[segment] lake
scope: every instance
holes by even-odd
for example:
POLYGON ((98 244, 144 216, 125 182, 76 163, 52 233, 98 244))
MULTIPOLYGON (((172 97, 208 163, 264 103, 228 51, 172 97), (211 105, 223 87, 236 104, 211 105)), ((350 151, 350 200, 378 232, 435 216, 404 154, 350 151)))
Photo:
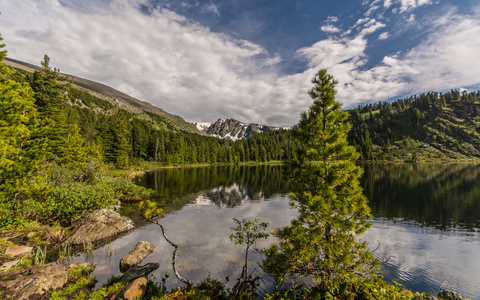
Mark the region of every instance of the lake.
MULTIPOLYGON (((362 180, 364 191, 370 202, 374 226, 361 238, 367 240, 371 249, 377 248, 374 255, 384 262, 381 273, 388 282, 396 282, 413 291, 435 294, 441 290, 451 290, 473 299, 480 299, 480 166, 471 164, 373 164, 363 166, 365 170, 362 180)), ((157 190, 156 198, 166 213, 160 220, 165 227, 167 235, 179 246, 177 265, 182 276, 196 282, 208 276, 224 281, 229 276, 228 286, 232 287, 241 272, 244 248, 236 245, 228 238, 234 225, 232 218, 257 219, 270 224, 268 230, 287 225, 296 215, 296 211, 290 208, 288 194, 293 189, 284 179, 283 173, 289 171, 280 166, 223 166, 195 168, 163 169, 150 172, 136 179, 136 183, 157 190)), ((143 222, 134 206, 126 206, 121 209, 137 223, 137 229, 88 255, 74 256, 73 261, 99 262, 93 274, 98 280, 97 286, 103 284, 113 275, 119 275, 119 260, 131 250, 138 241, 143 240, 153 243, 158 249, 143 262, 160 262, 160 268, 152 274, 159 282, 168 272, 167 287, 171 288, 181 284, 174 276, 171 265, 172 248, 163 238, 157 225, 143 222)), ((273 286, 270 278, 262 273, 255 261, 262 261, 262 255, 251 251, 249 270, 256 268, 255 275, 260 276, 260 293, 268 292, 273 286)), ((267 247, 272 240, 263 240, 256 246, 267 247)))

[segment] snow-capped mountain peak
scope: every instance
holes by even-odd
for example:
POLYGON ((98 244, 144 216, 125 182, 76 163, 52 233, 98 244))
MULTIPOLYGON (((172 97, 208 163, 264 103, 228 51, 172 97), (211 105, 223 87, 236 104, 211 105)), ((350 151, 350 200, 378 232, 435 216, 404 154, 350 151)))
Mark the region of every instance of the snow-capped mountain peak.
POLYGON ((252 123, 244 123, 234 119, 230 118, 220 118, 215 122, 210 124, 203 122, 195 123, 195 124, 199 130, 207 134, 221 138, 228 138, 234 141, 239 139, 243 139, 256 134, 278 129, 278 128, 270 126, 252 123))

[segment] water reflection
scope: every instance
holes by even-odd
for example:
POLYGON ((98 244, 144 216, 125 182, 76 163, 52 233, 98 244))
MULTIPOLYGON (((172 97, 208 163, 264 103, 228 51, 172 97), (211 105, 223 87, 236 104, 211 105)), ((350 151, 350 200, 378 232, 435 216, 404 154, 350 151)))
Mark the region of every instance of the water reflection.
POLYGON ((424 226, 430 226, 445 231, 477 231, 480 227, 480 166, 473 164, 381 164, 379 165, 364 165, 365 172, 363 178, 364 193, 368 197, 373 214, 377 217, 382 217, 391 219, 398 218, 413 220, 424 226))
POLYGON ((155 197, 156 201, 168 211, 174 211, 179 209, 193 200, 185 197, 195 195, 195 198, 201 197, 208 198, 219 207, 227 207, 231 208, 235 206, 240 205, 246 201, 256 201, 268 199, 275 195, 279 194, 284 195, 291 191, 291 187, 284 178, 285 171, 285 167, 276 165, 242 166, 235 166, 202 167, 183 168, 173 169, 161 169, 150 172, 136 179, 137 184, 151 188, 156 191, 155 197))
MULTIPOLYGON (((366 165, 362 183, 374 216, 374 226, 362 237, 374 248, 381 244, 375 255, 382 260, 389 259, 382 273, 389 282, 394 280, 415 291, 432 293, 443 288, 451 289, 474 299, 480 299, 480 185, 480 167, 476 165, 460 164, 390 164, 386 165, 366 165)), ((136 181, 140 184, 157 189, 156 199, 169 213, 161 219, 170 237, 180 245, 178 262, 182 275, 196 282, 208 276, 222 280, 228 275, 231 279, 240 274, 243 248, 235 246, 228 238, 232 225, 232 218, 259 219, 270 224, 269 230, 287 225, 296 215, 296 211, 289 208, 287 194, 292 188, 286 183, 281 166, 216 167, 160 170, 148 173, 136 181)), ((165 272, 172 273, 170 260, 172 248, 163 240, 156 226, 147 225, 113 242, 110 247, 116 248, 116 252, 109 260, 95 259, 100 262, 94 274, 100 284, 113 275, 119 275, 118 262, 140 239, 156 244, 157 250, 145 262, 159 262, 161 266, 153 275, 160 281, 165 272)), ((272 281, 257 268, 261 279, 261 291, 266 292, 271 288, 272 281)), ((261 261, 262 257, 253 253, 251 270, 256 267, 254 261, 261 261)), ((169 288, 179 284, 172 275, 168 280, 169 288)), ((266 240, 260 247, 268 245, 273 240, 266 240)))

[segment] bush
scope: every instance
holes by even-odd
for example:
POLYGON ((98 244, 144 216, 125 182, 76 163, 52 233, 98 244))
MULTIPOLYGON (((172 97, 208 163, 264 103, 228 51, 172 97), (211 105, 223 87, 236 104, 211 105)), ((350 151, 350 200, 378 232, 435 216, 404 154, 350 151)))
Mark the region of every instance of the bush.
POLYGON ((46 223, 58 221, 63 225, 70 225, 72 220, 81 215, 97 209, 108 208, 113 208, 115 203, 119 200, 124 201, 135 199, 144 199, 149 197, 154 192, 136 185, 126 180, 108 177, 101 177, 93 185, 82 182, 71 182, 51 187, 47 193, 33 198, 25 202, 26 215, 30 218, 46 223))

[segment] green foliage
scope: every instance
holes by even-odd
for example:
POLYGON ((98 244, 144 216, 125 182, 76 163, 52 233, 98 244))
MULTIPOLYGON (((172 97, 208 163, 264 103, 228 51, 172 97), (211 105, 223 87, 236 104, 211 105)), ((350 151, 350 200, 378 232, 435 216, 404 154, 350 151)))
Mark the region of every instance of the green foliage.
POLYGON ((88 162, 88 150, 84 145, 84 141, 80 134, 80 130, 77 124, 74 124, 68 131, 66 141, 65 139, 64 143, 58 146, 58 151, 59 155, 57 161, 61 165, 69 165, 74 166, 83 165, 88 162))
POLYGON ((142 202, 141 201, 140 206, 143 210, 143 212, 142 214, 145 219, 149 220, 156 217, 160 216, 163 212, 163 210, 159 208, 158 207, 158 203, 147 200, 148 201, 142 202))
POLYGON ((208 277, 197 285, 189 289, 178 288, 174 289, 167 294, 159 295, 153 295, 152 300, 165 300, 169 299, 190 300, 194 299, 205 300, 211 300, 216 299, 216 300, 239 299, 247 299, 245 298, 237 298, 233 297, 232 293, 225 286, 225 284, 217 280, 212 279, 208 277))
POLYGON ((30 79, 30 85, 34 92, 35 104, 40 114, 41 119, 47 124, 51 124, 49 130, 44 133, 43 137, 47 138, 53 155, 50 160, 56 160, 63 155, 59 147, 63 145, 68 138, 67 119, 67 102, 68 78, 60 75, 60 70, 50 68, 50 59, 46 54, 43 61, 41 62, 42 68, 34 72, 30 79))
POLYGON ((380 102, 376 104, 370 104, 350 110, 349 122, 353 124, 353 130, 349 134, 349 140, 361 154, 361 159, 369 159, 368 154, 373 153, 374 160, 434 160, 457 159, 470 159, 480 157, 480 131, 478 130, 480 122, 480 91, 460 94, 456 89, 444 94, 432 92, 397 100, 392 102, 380 102))
POLYGON ((24 208, 29 210, 24 213, 29 217, 47 223, 58 221, 68 225, 74 218, 86 212, 101 208, 112 208, 117 200, 115 192, 111 185, 113 179, 105 177, 98 180, 94 186, 80 182, 76 182, 68 183, 58 186, 51 187, 46 195, 41 195, 26 202, 31 202, 24 208))
POLYGON ((2 64, 7 51, 0 51, 0 214, 2 218, 2 223, 7 223, 16 218, 16 208, 20 202, 29 197, 30 191, 38 185, 37 175, 44 167, 43 162, 47 153, 47 147, 46 140, 41 137, 47 127, 38 120, 38 113, 34 105, 33 91, 26 83, 21 84, 11 79, 12 71, 2 64))
POLYGON ((322 69, 312 81, 314 87, 309 93, 314 102, 308 113, 303 113, 296 134, 301 144, 297 151, 297 157, 289 162, 294 170, 291 180, 298 189, 292 196, 292 206, 299 210, 299 215, 290 225, 274 232, 280 242, 273 245, 266 251, 267 257, 264 261, 264 270, 272 276, 278 284, 282 284, 286 276, 296 276, 309 275, 314 277, 322 291, 334 291, 342 294, 341 285, 351 284, 360 278, 368 277, 373 273, 376 262, 372 255, 367 251, 365 242, 360 243, 357 236, 365 232, 370 225, 367 219, 370 213, 366 198, 363 194, 358 180, 362 173, 361 168, 355 165, 358 155, 354 147, 347 145, 346 134, 350 127, 345 121, 347 114, 334 99, 336 81, 322 69))
POLYGON ((116 201, 127 201, 143 199, 150 197, 153 191, 138 186, 124 179, 114 178, 105 176, 96 180, 94 184, 86 182, 71 182, 49 187, 45 193, 34 194, 32 198, 26 200, 21 210, 24 217, 40 221, 46 223, 59 222, 65 225, 69 225, 73 219, 81 215, 97 209, 106 208, 113 208, 116 201))
POLYGON ((98 107, 104 110, 114 109, 113 108, 115 107, 111 103, 105 100, 103 100, 91 94, 84 90, 77 87, 70 87, 68 91, 68 96, 70 100, 74 103, 78 102, 76 101, 81 101, 81 103, 90 108, 93 108, 98 107))
POLYGON ((248 274, 248 254, 250 247, 255 245, 257 239, 266 238, 270 235, 264 232, 268 225, 268 223, 263 222, 259 224, 259 220, 249 221, 244 219, 240 220, 233 218, 233 221, 238 225, 230 229, 234 232, 230 235, 230 239, 235 242, 236 245, 246 245, 245 256, 245 261, 241 275, 233 289, 234 296, 242 299, 247 298, 247 299, 252 298, 256 295, 258 277, 253 278, 251 274, 248 274))
POLYGON ((264 238, 266 239, 269 235, 263 231, 268 227, 268 223, 263 222, 259 224, 259 220, 254 219, 254 221, 244 220, 246 219, 239 220, 233 217, 233 221, 238 225, 230 229, 235 233, 230 234, 230 239, 235 242, 236 245, 246 245, 247 249, 254 245, 257 239, 264 238))
POLYGON ((287 289, 280 289, 275 291, 271 294, 267 295, 263 298, 267 300, 280 299, 317 299, 325 300, 329 299, 346 300, 371 300, 384 299, 407 300, 411 299, 415 296, 419 296, 420 295, 404 289, 399 285, 389 285, 379 276, 372 276, 369 278, 356 280, 350 285, 342 284, 339 289, 334 289, 325 291, 316 287, 307 288, 300 285, 295 285, 291 288, 287 289))

